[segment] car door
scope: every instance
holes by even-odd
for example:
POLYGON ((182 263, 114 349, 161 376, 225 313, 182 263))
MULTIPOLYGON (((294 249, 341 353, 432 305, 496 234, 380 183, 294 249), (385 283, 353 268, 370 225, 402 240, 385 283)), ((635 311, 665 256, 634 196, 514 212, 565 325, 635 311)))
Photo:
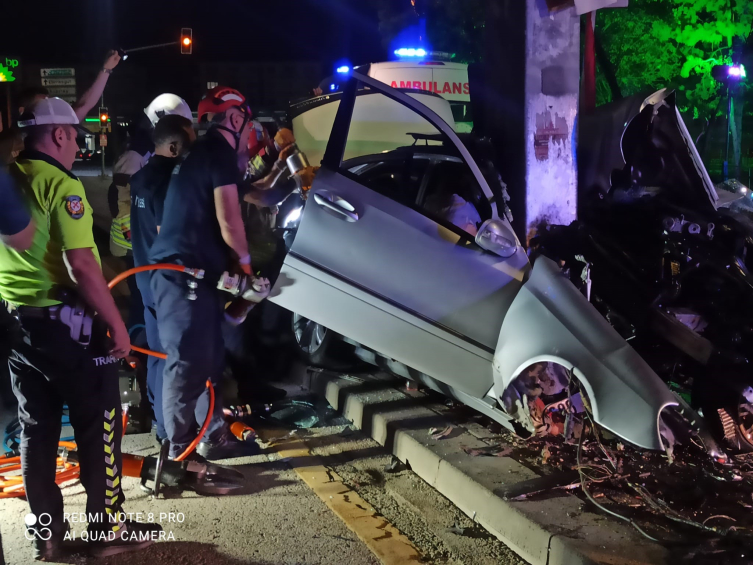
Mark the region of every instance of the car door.
MULTIPOLYGON (((470 155, 449 126, 433 112, 408 96, 370 78, 356 75, 346 84, 322 165, 308 196, 297 233, 270 300, 354 340, 386 356, 473 396, 482 397, 492 388, 492 361, 503 319, 530 265, 521 246, 507 259, 484 251, 476 245, 473 236, 435 213, 396 197, 394 185, 389 192, 381 191, 381 185, 368 185, 342 161, 352 145, 358 145, 360 155, 369 152, 351 118, 358 89, 369 88, 372 96, 384 96, 394 108, 396 117, 412 111, 413 115, 406 123, 405 139, 411 139, 410 130, 419 118, 436 131, 436 136, 422 142, 428 146, 443 142, 448 150, 460 156, 468 170, 465 179, 479 187, 491 216, 497 217, 493 194, 470 155)), ((361 115, 356 127, 370 127, 370 139, 379 139, 382 120, 390 121, 389 139, 394 139, 395 121, 381 111, 370 123, 361 115)), ((374 145, 374 153, 389 153, 384 141, 374 145)))

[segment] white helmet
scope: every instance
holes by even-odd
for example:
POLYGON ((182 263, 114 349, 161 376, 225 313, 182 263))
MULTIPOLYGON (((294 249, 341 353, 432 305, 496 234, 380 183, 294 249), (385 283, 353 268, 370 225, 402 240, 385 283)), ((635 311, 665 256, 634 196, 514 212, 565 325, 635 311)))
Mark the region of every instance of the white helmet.
POLYGON ((65 101, 57 97, 40 99, 36 101, 25 110, 18 123, 19 127, 26 127, 51 124, 56 124, 79 125, 79 120, 72 107, 65 101))
POLYGON ((190 107, 183 99, 176 95, 168 93, 157 96, 144 111, 154 127, 162 117, 168 115, 180 115, 192 121, 192 113, 190 107))

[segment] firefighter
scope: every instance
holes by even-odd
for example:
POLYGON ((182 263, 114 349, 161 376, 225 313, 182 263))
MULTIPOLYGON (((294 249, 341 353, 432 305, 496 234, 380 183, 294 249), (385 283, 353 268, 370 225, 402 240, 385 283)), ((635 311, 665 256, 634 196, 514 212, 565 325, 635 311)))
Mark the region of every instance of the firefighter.
MULTIPOLYGON (((191 121, 183 116, 175 114, 166 116, 156 124, 153 137, 155 153, 144 167, 131 177, 130 185, 131 201, 131 239, 135 267, 140 267, 149 264, 148 256, 150 249, 157 237, 161 226, 164 202, 173 169, 189 149, 196 137, 191 121)), ((162 411, 162 376, 165 364, 164 360, 150 356, 147 362, 147 388, 148 396, 153 408, 157 442, 161 443, 166 436, 162 411)), ((150 349, 157 352, 163 350, 159 337, 155 306, 150 287, 150 272, 143 272, 136 275, 136 279, 143 303, 147 342, 150 349)))
MULTIPOLYGON (((192 116, 190 108, 184 100, 175 94, 166 93, 158 96, 145 108, 143 113, 135 120, 129 130, 130 139, 126 151, 118 158, 113 167, 113 181, 108 190, 108 202, 113 219, 110 232, 110 251, 113 256, 123 258, 126 270, 134 267, 131 238, 131 208, 130 177, 143 168, 155 152, 152 137, 154 127, 163 116, 172 115, 180 115, 191 122, 192 116)), ((127 280, 131 296, 130 312, 128 324, 131 328, 144 322, 141 307, 142 300, 135 277, 127 280)))
POLYGON ((34 559, 49 561, 57 560, 67 528, 64 518, 62 495, 54 479, 63 405, 67 404, 77 443, 81 481, 86 491, 90 535, 99 541, 91 544, 90 553, 99 557, 140 549, 151 543, 122 535, 144 527, 122 521, 121 460, 120 441, 122 428, 117 369, 119 361, 131 351, 128 334, 102 273, 92 230, 92 212, 81 183, 70 171, 77 153, 76 126, 80 122, 71 106, 57 97, 39 100, 26 110, 18 124, 26 130, 26 147, 10 170, 37 228, 29 249, 22 252, 0 245, 0 293, 7 308, 20 323, 20 335, 14 340, 9 364, 22 432, 20 448, 24 486, 32 515, 50 517, 39 522, 46 527, 43 532, 33 520, 25 522, 34 542, 34 559))
POLYGON ((208 415, 209 395, 204 383, 208 378, 214 385, 215 397, 214 410, 204 436, 193 456, 213 460, 252 454, 256 444, 244 444, 233 438, 224 422, 219 386, 224 364, 224 346, 221 329, 224 317, 224 294, 215 287, 223 272, 232 271, 252 276, 251 259, 241 214, 238 185, 248 163, 248 142, 252 127, 251 112, 242 93, 228 87, 216 87, 207 93, 199 104, 199 120, 212 123, 208 132, 195 143, 186 159, 174 169, 166 196, 160 232, 150 251, 150 264, 173 263, 205 270, 206 276, 191 289, 187 275, 170 271, 155 271, 151 278, 151 288, 156 307, 159 335, 167 357, 163 380, 163 413, 172 458, 181 455, 195 437, 199 426, 208 415))

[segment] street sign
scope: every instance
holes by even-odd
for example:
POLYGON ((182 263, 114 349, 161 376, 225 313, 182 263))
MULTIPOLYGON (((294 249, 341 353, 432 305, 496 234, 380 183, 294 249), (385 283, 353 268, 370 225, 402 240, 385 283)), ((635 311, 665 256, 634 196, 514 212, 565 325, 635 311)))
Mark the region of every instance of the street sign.
POLYGON ((42 78, 41 82, 43 86, 76 86, 76 78, 42 78))
POLYGON ((105 134, 101 134, 100 137, 100 146, 103 147, 107 147, 107 135, 105 134))
POLYGON ((48 89, 50 96, 75 96, 76 92, 75 86, 71 87, 51 87, 48 89))
POLYGON ((75 76, 75 68, 44 68, 40 70, 41 77, 71 77, 75 76))

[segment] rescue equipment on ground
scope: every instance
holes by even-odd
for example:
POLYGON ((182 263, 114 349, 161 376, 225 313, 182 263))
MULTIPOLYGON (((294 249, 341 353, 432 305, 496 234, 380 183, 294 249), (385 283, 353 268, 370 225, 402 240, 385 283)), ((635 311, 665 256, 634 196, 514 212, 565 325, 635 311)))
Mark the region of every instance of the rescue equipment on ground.
MULTIPOLYGON (((181 454, 173 460, 168 460, 169 440, 163 441, 159 455, 146 457, 122 453, 123 476, 141 478, 141 487, 154 497, 158 496, 163 485, 189 489, 203 495, 217 495, 226 494, 243 487, 244 475, 235 469, 215 464, 185 460, 196 448, 206 432, 214 409, 215 397, 211 381, 207 380, 206 385, 210 396, 207 416, 197 436, 181 454), (153 481, 153 487, 147 487, 147 481, 153 481)), ((244 312, 243 317, 258 303, 268 296, 270 285, 268 279, 245 276, 232 276, 225 272, 216 286, 237 297, 231 304, 233 317, 244 312)), ((21 457, 16 455, 7 455, 0 459, 0 499, 26 496, 22 476, 17 474, 7 476, 5 474, 21 470, 21 457)), ((81 306, 61 305, 54 310, 59 319, 71 328, 73 338, 80 342, 82 335, 91 335, 92 316, 81 306)), ((79 477, 80 472, 75 442, 60 440, 55 483, 61 484, 79 477)), ((140 272, 159 270, 171 270, 187 274, 193 282, 204 279, 204 270, 171 264, 157 264, 130 269, 114 278, 108 285, 109 290, 127 278, 140 272)), ((230 432, 241 441, 252 441, 257 436, 254 429, 241 422, 230 422, 230 432)), ((147 355, 167 359, 165 354, 131 345, 132 350, 147 355)), ((123 411, 123 435, 128 424, 128 411, 126 406, 123 411)))

